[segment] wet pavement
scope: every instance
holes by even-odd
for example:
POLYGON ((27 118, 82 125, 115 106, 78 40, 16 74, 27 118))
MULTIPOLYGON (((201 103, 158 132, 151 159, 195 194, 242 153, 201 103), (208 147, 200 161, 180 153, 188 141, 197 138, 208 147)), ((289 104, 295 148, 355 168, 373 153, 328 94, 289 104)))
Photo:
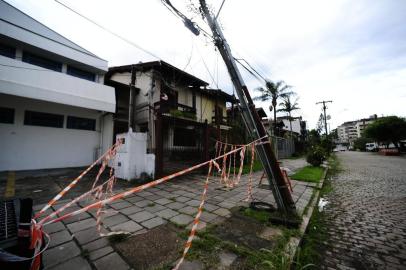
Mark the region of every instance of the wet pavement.
MULTIPOLYGON (((173 224, 190 228, 201 200, 205 176, 201 174, 189 174, 129 196, 124 199, 109 204, 106 208, 107 212, 103 218, 103 232, 125 231, 135 235, 146 233, 153 229, 166 224, 173 224)), ((46 269, 87 269, 110 270, 113 266, 116 270, 129 268, 130 261, 120 252, 116 251, 107 238, 100 236, 96 228, 96 215, 94 209, 76 216, 45 226, 44 230, 50 234, 51 240, 50 247, 44 252, 44 262, 46 269)), ((27 172, 17 172, 15 176, 15 196, 20 197, 28 196, 34 198, 35 210, 37 211, 80 173, 81 169, 46 170, 27 172)), ((236 206, 246 206, 248 175, 243 175, 239 186, 229 189, 223 187, 218 178, 211 178, 206 201, 198 229, 202 229, 208 225, 222 223, 231 216, 230 209, 236 206)), ((308 185, 304 182, 292 181, 293 195, 299 215, 303 212, 309 201, 313 192, 313 187, 308 185)), ((55 210, 90 188, 98 169, 95 169, 80 181, 78 185, 69 192, 55 205, 47 213, 55 210)), ((270 190, 257 186, 262 175, 261 171, 253 174, 254 183, 253 194, 254 199, 270 203, 275 205, 273 196, 270 190)), ((119 179, 115 187, 115 194, 135 185, 119 179)), ((7 181, 7 173, 1 173, 0 178, 0 194, 4 194, 7 181)), ((64 213, 79 209, 91 201, 87 200, 75 204, 64 213)), ((291 167, 292 172, 296 170, 298 162, 296 159, 291 167)), ((282 165, 289 168, 290 160, 286 160, 282 165)))
POLYGON ((332 179, 333 191, 326 196, 329 203, 323 208, 326 214, 329 239, 325 244, 322 265, 322 269, 406 269, 406 157, 399 157, 381 156, 375 153, 347 152, 341 152, 337 154, 344 170, 332 179))

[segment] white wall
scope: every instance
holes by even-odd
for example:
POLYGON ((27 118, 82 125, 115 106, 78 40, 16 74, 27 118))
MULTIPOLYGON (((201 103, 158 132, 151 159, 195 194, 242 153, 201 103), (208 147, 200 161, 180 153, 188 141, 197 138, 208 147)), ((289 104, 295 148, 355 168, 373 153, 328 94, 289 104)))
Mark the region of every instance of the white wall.
POLYGON ((56 72, 48 70, 20 61, 2 56, 0 56, 0 93, 38 99, 70 105, 104 111, 115 112, 115 93, 114 88, 68 75, 60 72, 56 72))
MULTIPOLYGON (((0 171, 9 170, 19 170, 53 168, 84 166, 88 165, 93 162, 96 153, 100 146, 100 126, 101 112, 93 110, 70 106, 36 100, 14 96, 0 94, 0 106, 4 107, 15 108, 15 113, 14 124, 6 124, 0 123, 0 171), (24 110, 29 110, 59 114, 65 115, 63 128, 56 128, 24 125, 24 110), (66 129, 66 123, 67 115, 90 118, 96 119, 96 131, 91 131, 71 129, 66 129)), ((106 129, 105 133, 104 147, 109 144, 111 145, 112 131, 112 118, 106 116, 104 125, 106 129)))

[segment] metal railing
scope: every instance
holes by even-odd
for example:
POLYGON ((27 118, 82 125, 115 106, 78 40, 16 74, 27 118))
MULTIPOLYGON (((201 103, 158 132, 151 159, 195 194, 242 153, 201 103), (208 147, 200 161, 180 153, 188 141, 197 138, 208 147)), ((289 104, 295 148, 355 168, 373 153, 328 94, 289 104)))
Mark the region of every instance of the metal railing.
POLYGON ((274 152, 278 159, 288 158, 292 156, 294 154, 295 150, 295 144, 293 138, 285 138, 274 136, 270 136, 272 148, 274 152))

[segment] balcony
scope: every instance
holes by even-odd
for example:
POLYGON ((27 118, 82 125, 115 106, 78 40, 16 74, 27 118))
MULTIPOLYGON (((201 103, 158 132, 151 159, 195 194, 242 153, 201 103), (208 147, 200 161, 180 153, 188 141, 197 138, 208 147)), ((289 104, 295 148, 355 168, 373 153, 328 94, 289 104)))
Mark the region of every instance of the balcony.
POLYGON ((191 107, 183 104, 166 102, 165 101, 155 102, 155 109, 159 108, 161 113, 171 115, 172 117, 181 118, 185 118, 195 120, 197 119, 196 112, 196 108, 191 107))
POLYGON ((216 115, 212 117, 212 124, 215 125, 229 125, 229 121, 227 120, 229 120, 227 116, 217 115, 216 115))

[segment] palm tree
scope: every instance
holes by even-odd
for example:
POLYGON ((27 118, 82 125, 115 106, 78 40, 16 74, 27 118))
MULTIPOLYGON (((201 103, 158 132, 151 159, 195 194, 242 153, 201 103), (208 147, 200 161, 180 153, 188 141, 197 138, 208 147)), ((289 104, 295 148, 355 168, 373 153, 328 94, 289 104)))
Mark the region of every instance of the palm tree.
POLYGON ((300 109, 298 106, 298 98, 296 98, 292 103, 291 98, 291 96, 289 95, 282 97, 283 102, 279 104, 282 108, 277 111, 280 112, 285 112, 288 114, 288 118, 290 125, 290 131, 292 137, 292 120, 293 120, 291 115, 293 111, 300 109))
POLYGON ((258 100, 265 101, 271 100, 273 108, 274 118, 273 120, 274 134, 276 134, 276 130, 277 124, 276 114, 277 110, 276 109, 277 103, 279 98, 282 98, 294 94, 294 92, 293 91, 289 91, 291 88, 291 86, 287 85, 284 81, 280 81, 274 82, 270 80, 267 80, 265 84, 265 88, 261 87, 254 89, 259 92, 260 92, 260 96, 255 97, 254 100, 258 100))

